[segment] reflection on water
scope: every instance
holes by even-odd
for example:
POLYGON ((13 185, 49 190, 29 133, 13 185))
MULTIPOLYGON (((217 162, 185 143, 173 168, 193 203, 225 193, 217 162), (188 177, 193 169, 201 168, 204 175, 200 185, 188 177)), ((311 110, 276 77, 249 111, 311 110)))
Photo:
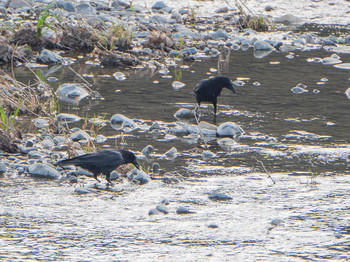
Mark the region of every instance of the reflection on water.
MULTIPOLYGON (((139 153, 148 144, 153 145, 158 156, 175 146, 180 154, 175 160, 154 158, 141 160, 146 167, 156 160, 166 172, 177 171, 182 175, 196 178, 169 185, 157 180, 140 187, 124 180, 119 193, 104 191, 82 195, 74 194, 74 187, 65 182, 35 180, 29 177, 1 177, 0 182, 0 223, 1 261, 25 260, 110 261, 114 260, 139 261, 209 260, 218 261, 262 261, 337 260, 347 260, 349 243, 347 210, 350 204, 348 198, 350 179, 346 176, 349 147, 349 101, 344 92, 349 86, 349 71, 315 63, 306 62, 308 58, 331 56, 323 51, 295 52, 293 60, 275 52, 261 59, 254 58, 252 51, 233 53, 191 64, 186 68, 169 68, 172 78, 165 78, 155 70, 124 70, 126 80, 118 81, 111 75, 120 70, 102 69, 96 66, 74 65, 73 69, 81 75, 95 75, 87 79, 105 99, 100 101, 86 101, 77 106, 61 103, 61 112, 77 114, 82 118, 106 115, 106 119, 117 113, 136 120, 140 127, 126 137, 127 147, 139 153), (247 132, 236 144, 214 138, 207 142, 214 158, 202 159, 203 139, 193 142, 180 138, 155 137, 146 130, 155 121, 164 124, 178 121, 172 116, 180 108, 194 109, 195 101, 192 91, 197 82, 209 76, 209 71, 243 81, 244 85, 237 86, 237 96, 225 88, 218 100, 217 124, 233 120, 247 132), (148 216, 148 211, 156 206, 164 197, 170 200, 169 215, 148 216), (226 202, 211 201, 207 197, 214 192, 225 193, 234 199, 226 202), (185 206, 196 213, 189 215, 178 215, 175 211, 180 206, 185 206), (301 82, 309 92, 295 94, 290 90, 301 82), (277 182, 274 186, 257 160, 261 160, 277 182), (172 88, 173 81, 180 81, 186 85, 179 89, 172 88), (214 223, 218 228, 207 228, 214 223)), ((49 75, 60 79, 55 85, 78 82, 78 77, 69 69, 64 67, 49 75)), ((212 105, 202 106, 203 120, 213 123, 212 105)), ((120 134, 108 124, 98 132, 106 136, 120 134)), ((340 55, 345 64, 350 61, 350 55, 340 55)), ((27 77, 24 71, 17 72, 18 78, 27 77)), ((83 184, 91 183, 90 178, 82 178, 83 184)), ((108 141, 114 147, 114 140, 108 141)))

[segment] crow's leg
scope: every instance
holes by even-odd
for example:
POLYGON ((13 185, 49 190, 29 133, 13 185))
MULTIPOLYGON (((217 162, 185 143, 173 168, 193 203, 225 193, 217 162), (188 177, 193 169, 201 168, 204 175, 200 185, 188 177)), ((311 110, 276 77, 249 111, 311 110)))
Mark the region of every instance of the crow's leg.
POLYGON ((98 174, 94 173, 94 177, 98 182, 102 182, 97 178, 98 174))

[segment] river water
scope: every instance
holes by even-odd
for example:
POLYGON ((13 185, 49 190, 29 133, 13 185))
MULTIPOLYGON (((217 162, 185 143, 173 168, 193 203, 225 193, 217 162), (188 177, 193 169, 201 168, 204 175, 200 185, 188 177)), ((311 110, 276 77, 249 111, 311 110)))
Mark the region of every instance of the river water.
MULTIPOLYGON (((136 152, 145 170, 156 160, 164 171, 178 178, 179 183, 167 184, 158 179, 140 187, 126 180, 116 185, 117 190, 96 190, 88 194, 75 194, 74 187, 88 187, 96 181, 84 177, 78 185, 72 185, 65 181, 44 181, 21 175, 0 177, 0 193, 2 200, 0 207, 0 260, 5 261, 43 260, 49 261, 255 261, 348 260, 350 243, 349 233, 350 179, 348 175, 349 135, 349 100, 344 92, 350 86, 349 71, 309 61, 316 57, 324 58, 333 54, 322 50, 305 52, 295 51, 293 58, 281 53, 273 53, 263 58, 256 58, 252 50, 245 51, 224 52, 221 56, 170 69, 171 78, 166 78, 156 70, 123 70, 127 80, 119 81, 110 76, 118 70, 104 69, 81 61, 71 66, 78 73, 92 75, 87 79, 105 99, 101 101, 86 101, 77 106, 61 103, 61 111, 89 118, 104 115, 108 121, 113 114, 122 114, 137 121, 139 128, 125 135, 125 147, 136 152), (226 89, 218 99, 218 114, 216 124, 232 121, 240 125, 246 132, 235 144, 223 145, 219 138, 213 138, 204 143, 202 139, 193 141, 179 136, 168 136, 164 134, 155 137, 146 129, 155 121, 165 125, 177 125, 173 114, 180 108, 195 109, 195 100, 192 91, 197 82, 212 75, 220 74, 245 84, 237 87, 237 95, 226 89), (148 211, 158 205, 163 198, 169 199, 169 214, 148 215, 148 211), (156 151, 150 159, 143 158, 140 152, 146 145, 153 145, 156 151), (226 201, 212 201, 207 197, 213 193, 223 193, 233 198, 226 201), (170 159, 162 155, 172 147, 177 147, 178 157, 170 159), (301 82, 309 92, 295 94, 290 90, 301 82), (184 215, 176 214, 178 206, 184 206, 195 213, 184 215), (202 159, 201 152, 205 149, 215 153, 215 158, 202 159), (171 86, 175 79, 187 85, 177 90, 171 86), (266 170, 276 182, 267 177, 266 170)), ((79 81, 74 73, 66 67, 56 69, 41 69, 43 74, 58 77, 58 84, 79 81)), ((214 124, 213 107, 205 103, 202 107, 202 120, 214 124)), ((98 132, 110 138, 121 134, 108 124, 98 132)), ((28 71, 17 71, 18 78, 28 78, 28 71)), ((350 63, 350 55, 340 54, 343 63, 350 63)), ((105 145, 114 147, 115 139, 108 139, 105 145)), ((194 118, 183 122, 195 123, 194 118)))

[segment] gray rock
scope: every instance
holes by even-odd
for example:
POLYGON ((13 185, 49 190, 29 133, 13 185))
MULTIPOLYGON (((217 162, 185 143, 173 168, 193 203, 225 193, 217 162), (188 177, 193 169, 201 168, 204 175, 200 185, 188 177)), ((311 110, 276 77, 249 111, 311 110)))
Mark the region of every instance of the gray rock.
POLYGON ((160 167, 159 163, 155 162, 152 164, 152 172, 155 173, 159 173, 160 169, 160 167))
POLYGON ((164 9, 168 7, 163 1, 158 1, 154 4, 153 4, 151 8, 153 9, 158 10, 164 9))
POLYGON ((270 225, 276 226, 282 223, 284 221, 281 219, 273 219, 270 223, 272 224, 270 225))
POLYGON ((141 185, 145 184, 151 181, 151 179, 148 174, 147 174, 141 170, 134 168, 134 169, 130 171, 127 175, 128 179, 141 185))
POLYGON ((33 159, 41 159, 44 155, 43 153, 39 151, 33 151, 35 150, 28 152, 28 158, 33 159))
POLYGON ((182 108, 178 110, 174 115, 175 118, 179 119, 194 118, 194 112, 195 111, 184 108, 182 108))
POLYGON ((233 122, 226 122, 222 124, 217 128, 217 135, 220 137, 230 137, 239 136, 244 133, 244 131, 240 126, 233 122))
POLYGON ((7 168, 4 162, 0 162, 0 173, 5 173, 7 170, 7 168))
POLYGON ((165 198, 163 198, 160 203, 164 205, 169 205, 169 200, 165 198))
POLYGON ((196 54, 198 50, 194 47, 190 48, 186 48, 182 50, 182 53, 185 55, 192 55, 196 54))
POLYGON ((215 194, 211 194, 209 197, 209 199, 217 201, 228 200, 232 200, 233 198, 227 195, 220 193, 213 193, 215 194))
POLYGON ((227 13, 228 11, 229 10, 227 6, 222 7, 219 8, 214 12, 219 13, 227 13))
POLYGON ((157 209, 153 208, 154 209, 150 209, 148 213, 149 216, 154 215, 160 214, 160 213, 157 209))
POLYGON ((188 134, 189 134, 189 133, 186 126, 177 126, 169 129, 169 133, 170 133, 176 136, 184 136, 188 134))
POLYGON ((104 143, 107 139, 104 135, 100 134, 98 135, 97 135, 95 139, 96 143, 100 144, 104 143))
POLYGON ((58 8, 62 8, 68 12, 75 12, 76 10, 74 6, 71 2, 67 1, 57 1, 56 3, 58 8))
POLYGON ((270 5, 266 5, 265 7, 265 11, 269 12, 270 10, 271 12, 274 8, 270 5))
POLYGON ((64 101, 69 103, 76 104, 83 99, 89 97, 89 93, 82 85, 72 83, 74 84, 63 84, 57 89, 56 94, 59 96, 60 100, 64 101))
POLYGON ((172 50, 169 52, 169 56, 172 57, 179 57, 180 56, 180 52, 176 50, 172 50))
POLYGON ((26 142, 25 148, 26 147, 33 147, 34 144, 33 141, 29 140, 27 141, 26 142))
POLYGON ((215 157, 215 154, 213 152, 206 150, 207 151, 203 151, 201 157, 204 159, 210 159, 215 157))
POLYGON ((167 17, 160 15, 152 15, 149 20, 150 23, 161 24, 165 23, 169 23, 170 21, 167 17))
POLYGON ((173 147, 165 153, 166 156, 171 158, 175 157, 177 153, 177 149, 174 147, 173 147))
POLYGON ((40 143, 44 149, 52 149, 54 146, 55 145, 53 141, 49 139, 46 139, 44 140, 40 143))
POLYGON ((48 127, 49 125, 49 121, 48 119, 39 117, 40 118, 36 118, 31 121, 33 122, 35 127, 39 128, 48 127))
POLYGON ((169 210, 163 205, 158 205, 156 206, 156 210, 157 210, 165 214, 168 214, 169 212, 169 210))
POLYGON ((254 45, 253 44, 255 50, 268 50, 266 51, 274 50, 274 47, 270 44, 268 42, 261 40, 259 40, 255 42, 254 45))
POLYGON ((11 8, 16 9, 27 7, 32 7, 34 3, 32 0, 11 0, 9 2, 9 6, 7 7, 11 8))
POLYGON ((65 113, 61 113, 57 115, 56 118, 58 121, 66 123, 71 123, 80 121, 82 118, 76 115, 72 114, 65 113))
POLYGON ((136 126, 133 120, 132 120, 125 116, 121 114, 116 114, 112 116, 110 122, 111 120, 111 125, 114 129, 118 130, 120 129, 130 127, 128 128, 133 128, 136 126))
POLYGON ((90 14, 95 15, 97 12, 96 11, 90 4, 86 3, 81 3, 77 5, 76 8, 77 11, 84 14, 85 15, 92 15, 90 14))
POLYGON ((70 139, 73 141, 86 140, 90 140, 91 138, 91 136, 84 131, 83 130, 79 130, 77 131, 72 134, 71 133, 70 139))
POLYGON ((111 121, 112 124, 118 124, 122 125, 124 121, 129 119, 129 118, 121 114, 116 114, 112 116, 110 121, 111 121))
POLYGON ((156 129, 160 129, 161 128, 159 123, 158 122, 154 122, 149 129, 149 131, 155 130, 156 129))
POLYGON ((278 49, 282 52, 286 52, 284 53, 292 52, 296 51, 298 48, 294 46, 286 44, 283 45, 278 49))
POLYGON ((93 190, 89 188, 83 187, 75 187, 74 192, 78 194, 85 194, 93 192, 93 190))
POLYGON ((135 123, 134 121, 130 119, 126 119, 123 123, 122 126, 123 130, 125 128, 133 128, 135 127, 135 123))
POLYGON ((29 152, 39 150, 37 148, 33 147, 21 147, 20 149, 22 154, 28 154, 29 152))
POLYGON ((186 208, 187 207, 181 206, 177 208, 176 213, 179 214, 189 214, 194 213, 196 212, 190 211, 186 208))
POLYGON ((145 155, 147 156, 153 152, 154 152, 154 147, 152 145, 148 145, 144 148, 143 148, 141 152, 145 155))
POLYGON ((350 87, 345 91, 345 94, 349 100, 350 98, 350 87))
POLYGON ((229 37, 228 33, 222 29, 218 29, 217 31, 211 34, 211 38, 215 40, 222 40, 226 41, 229 37))
POLYGON ((37 59, 38 64, 39 63, 48 64, 53 64, 62 63, 63 59, 61 56, 53 52, 46 49, 44 49, 41 53, 37 59))
POLYGON ((46 178, 55 179, 59 178, 60 174, 58 171, 49 166, 45 164, 36 163, 29 166, 29 172, 31 175, 46 178))
POLYGON ((110 174, 110 180, 113 180, 111 181, 116 180, 120 177, 119 176, 118 172, 114 171, 113 170, 110 174))
POLYGON ((292 14, 287 14, 285 15, 284 15, 280 17, 275 19, 276 24, 277 23, 290 24, 300 23, 304 21, 300 18, 292 14))

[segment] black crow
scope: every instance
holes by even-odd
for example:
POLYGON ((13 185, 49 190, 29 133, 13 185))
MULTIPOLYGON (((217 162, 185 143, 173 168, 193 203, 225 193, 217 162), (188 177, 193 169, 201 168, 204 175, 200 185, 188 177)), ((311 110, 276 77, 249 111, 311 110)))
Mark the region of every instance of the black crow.
POLYGON ((92 153, 90 153, 69 159, 59 161, 56 165, 61 166, 75 165, 88 170, 93 173, 95 179, 99 182, 101 181, 96 177, 101 173, 105 175, 108 182, 112 184, 110 180, 110 173, 114 170, 120 165, 131 163, 139 170, 139 165, 134 154, 130 151, 124 150, 117 151, 107 150, 102 150, 92 153))
POLYGON ((214 112, 216 116, 217 108, 217 97, 221 94, 223 87, 225 87, 229 89, 234 93, 236 93, 236 90, 231 79, 227 77, 223 76, 218 76, 200 81, 194 89, 194 91, 199 108, 202 101, 203 102, 210 102, 212 103, 214 107, 214 112))

